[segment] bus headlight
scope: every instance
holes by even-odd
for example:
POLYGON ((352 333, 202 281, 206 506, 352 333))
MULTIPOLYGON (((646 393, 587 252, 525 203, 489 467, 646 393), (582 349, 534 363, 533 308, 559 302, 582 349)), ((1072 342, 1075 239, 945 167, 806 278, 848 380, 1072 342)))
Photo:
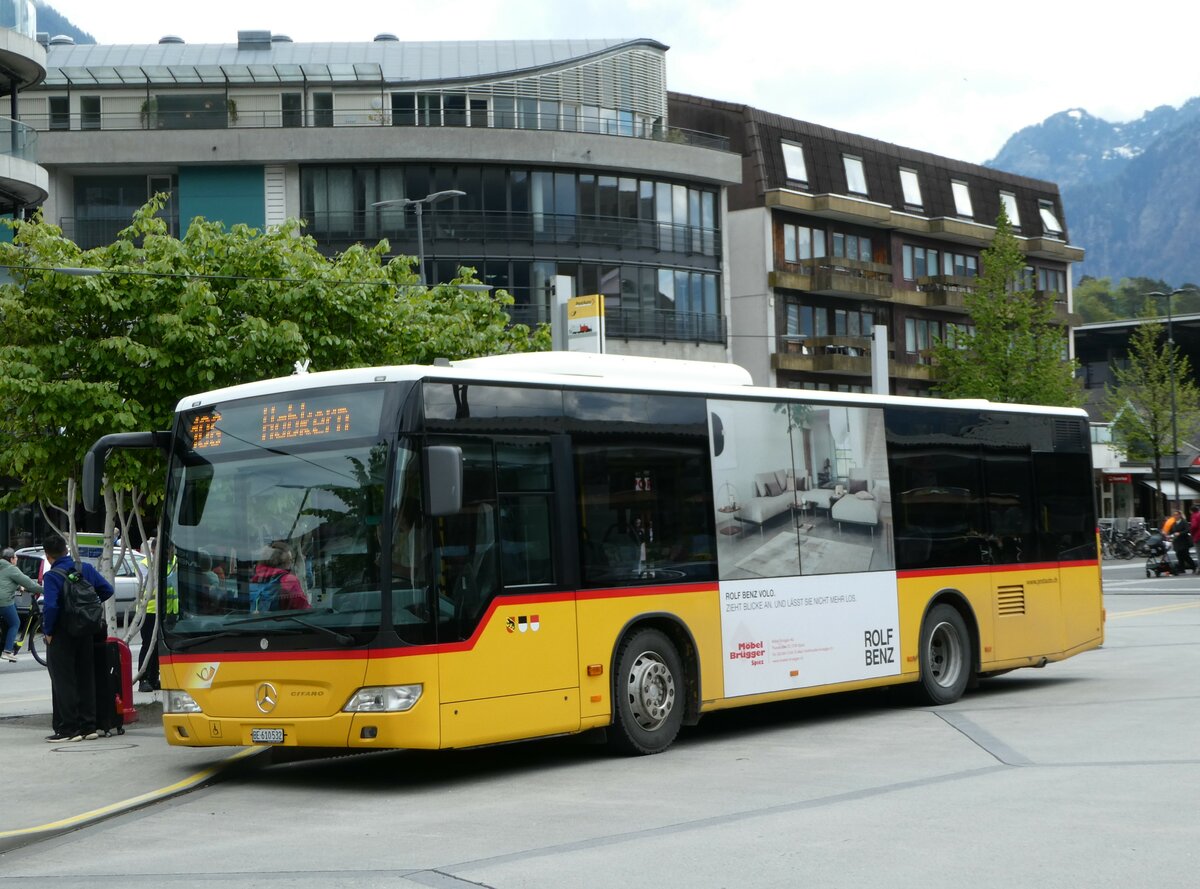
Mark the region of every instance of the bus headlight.
POLYGON ((420 698, 424 686, 420 684, 412 685, 369 687, 360 689, 351 697, 343 709, 344 712, 402 712, 411 709, 420 698))
POLYGON ((180 690, 166 689, 164 699, 163 712, 169 714, 187 714, 202 713, 201 708, 190 694, 185 691, 180 690))

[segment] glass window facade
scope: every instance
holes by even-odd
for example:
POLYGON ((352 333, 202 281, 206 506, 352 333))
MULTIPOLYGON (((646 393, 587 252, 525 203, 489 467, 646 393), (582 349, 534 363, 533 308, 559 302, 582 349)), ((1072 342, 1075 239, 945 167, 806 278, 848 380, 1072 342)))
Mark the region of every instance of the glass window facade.
POLYGON ((557 274, 574 278, 577 293, 603 293, 606 297, 606 327, 609 336, 725 342, 720 293, 720 223, 716 190, 687 183, 558 168, 553 170, 492 165, 312 165, 301 169, 301 215, 323 251, 338 252, 357 242, 387 238, 394 253, 414 256, 424 247, 427 281, 444 281, 456 276, 459 266, 473 267, 486 283, 513 293, 515 320, 531 323, 549 320, 550 288, 557 274), (423 243, 418 246, 415 217, 403 208, 372 206, 381 201, 422 196, 443 189, 459 189, 467 194, 429 206, 423 211, 423 243))

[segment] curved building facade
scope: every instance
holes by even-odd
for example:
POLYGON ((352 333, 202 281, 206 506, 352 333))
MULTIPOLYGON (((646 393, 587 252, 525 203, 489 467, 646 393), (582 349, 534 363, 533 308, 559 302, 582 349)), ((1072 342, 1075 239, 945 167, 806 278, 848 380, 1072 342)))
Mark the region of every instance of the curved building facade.
POLYGON ((518 320, 548 320, 555 277, 573 278, 575 293, 605 293, 609 350, 717 360, 727 360, 723 189, 741 178, 741 160, 721 137, 671 127, 665 83, 665 46, 651 39, 412 43, 384 34, 363 43, 300 44, 270 32, 242 31, 236 44, 190 45, 173 36, 149 45, 86 46, 51 40, 45 83, 21 99, 22 114, 39 129, 52 186, 45 214, 84 248, 111 241, 135 208, 156 192, 171 193, 169 212, 177 232, 198 216, 261 227, 299 216, 323 250, 333 255, 352 244, 387 238, 394 254, 425 255, 425 280, 448 281, 462 265, 474 267, 483 281, 514 294, 518 320), (421 226, 409 202, 448 190, 463 194, 422 205, 421 226))
POLYGON ((38 164, 38 132, 19 118, 19 94, 42 81, 46 73, 46 52, 36 39, 36 10, 32 0, 0 0, 0 97, 8 97, 7 115, 0 111, 0 175, 0 214, 19 214, 29 207, 41 204, 48 195, 48 175, 38 164))

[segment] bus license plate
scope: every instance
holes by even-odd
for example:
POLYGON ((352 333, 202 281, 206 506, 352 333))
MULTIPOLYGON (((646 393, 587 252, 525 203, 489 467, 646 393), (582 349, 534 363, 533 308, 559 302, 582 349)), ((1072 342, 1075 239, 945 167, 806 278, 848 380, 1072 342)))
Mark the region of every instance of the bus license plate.
POLYGON ((270 729, 251 729, 251 739, 252 743, 282 743, 284 740, 284 730, 280 728, 274 728, 270 729))

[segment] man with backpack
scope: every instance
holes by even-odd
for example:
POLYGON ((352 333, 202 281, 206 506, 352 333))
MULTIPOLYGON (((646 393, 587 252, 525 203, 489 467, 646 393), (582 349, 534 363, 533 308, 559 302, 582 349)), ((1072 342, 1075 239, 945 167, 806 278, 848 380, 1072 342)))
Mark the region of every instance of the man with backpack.
POLYGON ((88 563, 78 566, 69 554, 66 542, 60 535, 52 534, 43 543, 45 554, 52 567, 42 577, 44 592, 43 626, 55 711, 55 731, 45 739, 52 743, 97 739, 97 726, 93 640, 104 621, 103 602, 114 594, 113 587, 88 563))

